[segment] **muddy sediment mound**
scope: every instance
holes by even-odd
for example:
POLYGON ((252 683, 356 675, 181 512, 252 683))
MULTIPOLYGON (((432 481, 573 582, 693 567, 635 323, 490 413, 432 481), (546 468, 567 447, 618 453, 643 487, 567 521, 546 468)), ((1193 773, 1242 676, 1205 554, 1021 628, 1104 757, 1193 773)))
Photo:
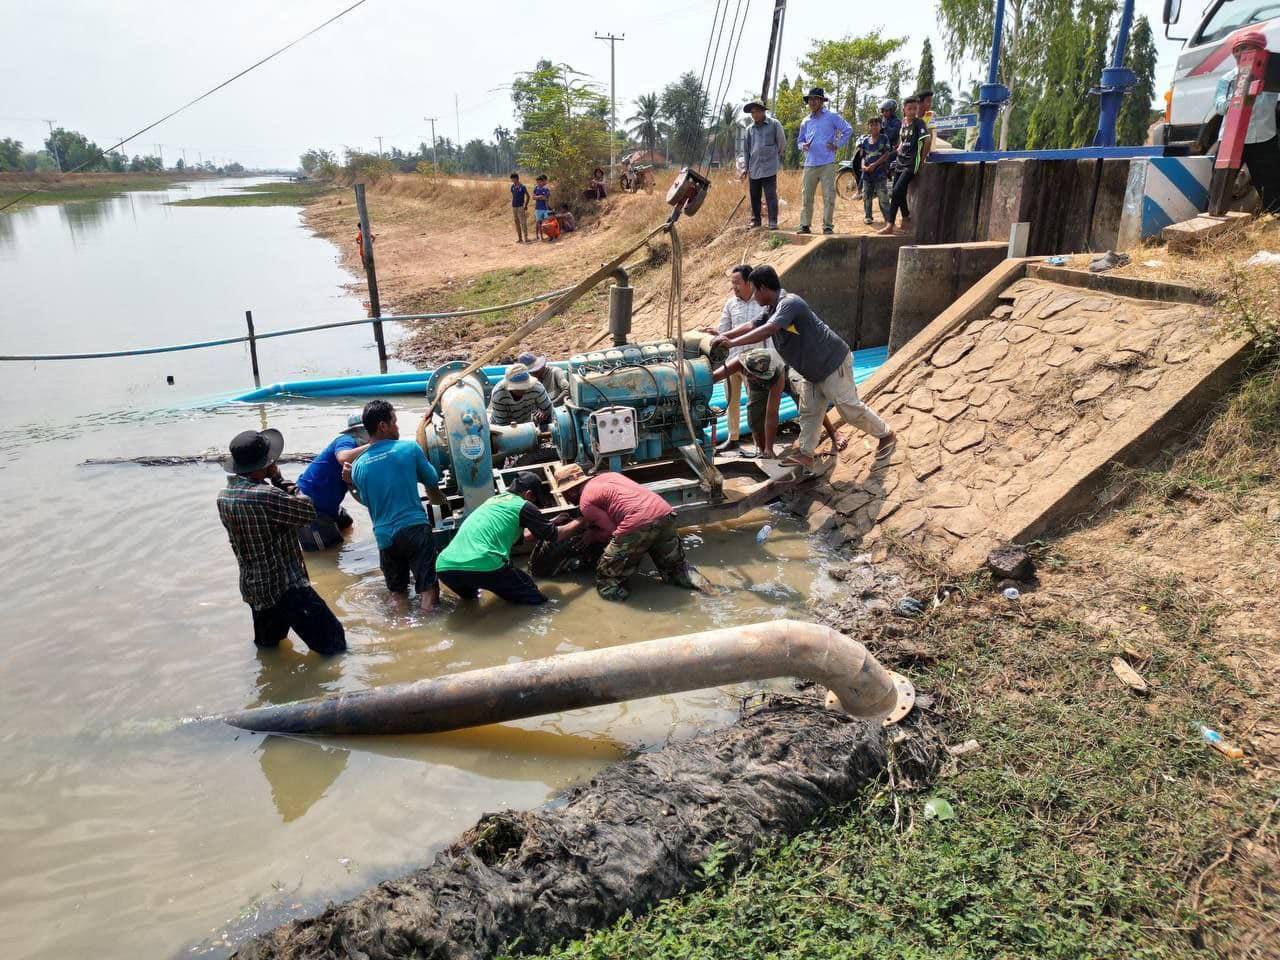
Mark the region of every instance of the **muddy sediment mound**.
POLYGON ((292 921, 245 945, 236 955, 243 960, 311 960, 321 958, 480 960, 519 938, 522 950, 542 950, 705 882, 699 868, 711 853, 729 865, 763 842, 798 833, 830 806, 853 799, 892 762, 897 784, 930 780, 943 750, 928 725, 887 731, 877 722, 855 720, 812 703, 775 699, 731 726, 608 768, 553 809, 488 815, 423 870, 383 883, 347 903, 331 905, 316 918, 292 921))

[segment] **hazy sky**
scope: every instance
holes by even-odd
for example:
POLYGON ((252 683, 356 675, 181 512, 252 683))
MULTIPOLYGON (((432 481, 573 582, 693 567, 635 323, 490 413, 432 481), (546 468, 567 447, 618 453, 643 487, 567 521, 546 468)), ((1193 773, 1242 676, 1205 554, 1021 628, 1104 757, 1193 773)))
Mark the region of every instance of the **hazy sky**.
MULTIPOLYGON (((436 115, 439 136, 488 139, 496 125, 514 126, 508 88, 513 76, 545 57, 594 76, 608 94, 610 45, 592 38, 595 32, 627 35, 617 46, 618 120, 631 116, 635 96, 660 88, 684 70, 700 71, 716 0, 651 0, 623 5, 552 0, 534 4, 498 0, 440 3, 405 0, 370 0, 340 21, 126 147, 130 153, 152 153, 162 143, 167 165, 185 149, 187 159, 232 158, 251 166, 292 166, 308 146, 377 148, 377 135, 389 147, 413 148, 430 134, 424 116, 436 115)), ((6 41, 0 64, 0 136, 15 136, 33 149, 48 131, 44 119, 82 131, 104 146, 140 128, 331 16, 351 0, 221 0, 217 5, 132 0, 0 0, 0 34, 6 41)), ((790 0, 783 43, 784 74, 795 76, 797 60, 816 38, 832 38, 881 26, 887 34, 905 36, 913 75, 923 37, 932 36, 938 77, 966 83, 980 74, 977 64, 955 69, 945 62, 932 0, 894 0, 879 4, 808 0, 790 0)), ((733 100, 761 83, 773 3, 769 0, 751 0, 731 89, 733 100)), ((1138 0, 1137 7, 1155 26, 1160 50, 1157 93, 1167 85, 1179 45, 1162 39, 1160 0, 1138 0)), ((1189 2, 1184 16, 1188 30, 1199 6, 1189 2)))

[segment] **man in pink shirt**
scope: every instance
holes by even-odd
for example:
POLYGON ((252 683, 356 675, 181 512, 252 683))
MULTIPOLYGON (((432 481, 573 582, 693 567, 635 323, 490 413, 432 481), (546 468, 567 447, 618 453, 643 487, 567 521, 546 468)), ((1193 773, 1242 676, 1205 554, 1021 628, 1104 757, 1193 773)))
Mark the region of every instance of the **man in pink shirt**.
POLYGON ((572 529, 582 528, 588 542, 608 542, 596 568, 596 587, 602 598, 625 602, 630 592, 626 582, 648 555, 666 583, 689 589, 697 589, 686 561, 673 508, 657 494, 619 473, 605 472, 588 478, 578 464, 567 464, 555 469, 556 484, 567 500, 578 505, 582 516, 570 525, 572 529))

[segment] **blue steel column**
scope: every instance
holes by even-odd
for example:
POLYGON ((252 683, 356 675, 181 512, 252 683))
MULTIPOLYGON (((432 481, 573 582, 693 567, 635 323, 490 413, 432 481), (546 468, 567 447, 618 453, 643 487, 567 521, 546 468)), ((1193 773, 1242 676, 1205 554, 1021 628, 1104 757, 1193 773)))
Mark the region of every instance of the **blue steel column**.
POLYGON ((1102 71, 1100 86, 1090 91, 1100 97, 1100 113, 1097 131, 1093 142, 1095 146, 1111 147, 1116 145, 1116 126, 1118 115, 1124 96, 1136 83, 1136 74, 1123 66, 1134 12, 1134 0, 1125 0, 1122 9, 1118 32, 1110 66, 1102 71))
POLYGON ((990 151, 995 149, 994 131, 995 123, 1001 107, 1009 98, 1010 93, 1007 87, 999 82, 999 64, 1002 39, 1004 11, 1005 4, 1004 0, 996 0, 993 31, 992 45, 986 84, 980 85, 978 134, 974 149, 978 151, 990 151))

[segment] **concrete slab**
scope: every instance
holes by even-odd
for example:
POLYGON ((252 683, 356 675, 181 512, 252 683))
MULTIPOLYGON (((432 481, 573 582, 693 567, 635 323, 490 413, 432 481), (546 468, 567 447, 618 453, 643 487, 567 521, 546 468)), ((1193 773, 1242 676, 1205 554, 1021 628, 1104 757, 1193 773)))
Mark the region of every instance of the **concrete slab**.
POLYGON ((1202 215, 1192 219, 1165 227, 1161 232, 1161 236, 1171 252, 1184 253, 1192 252, 1206 241, 1243 229, 1244 225, 1252 219, 1252 214, 1241 212, 1229 212, 1222 216, 1202 215))

